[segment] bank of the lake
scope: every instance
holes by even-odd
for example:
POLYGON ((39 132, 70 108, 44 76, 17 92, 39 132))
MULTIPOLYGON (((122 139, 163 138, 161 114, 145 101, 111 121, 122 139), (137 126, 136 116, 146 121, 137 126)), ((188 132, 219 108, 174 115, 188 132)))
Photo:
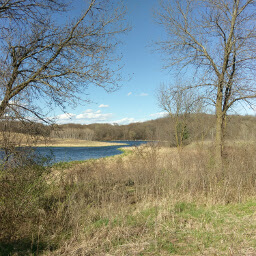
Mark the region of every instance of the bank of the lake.
POLYGON ((37 143, 36 146, 39 147, 101 147, 126 145, 126 143, 124 142, 114 142, 108 141, 110 142, 95 141, 91 141, 75 139, 51 139, 43 141, 42 140, 37 143))
MULTIPOLYGON (((8 135, 8 139, 11 144, 17 146, 24 147, 28 146, 45 147, 103 147, 108 146, 125 145, 125 141, 124 143, 120 142, 104 141, 93 141, 78 139, 52 138, 45 136, 36 135, 34 136, 28 134, 11 132, 8 135)), ((0 140, 3 140, 3 134, 0 134, 0 140)))

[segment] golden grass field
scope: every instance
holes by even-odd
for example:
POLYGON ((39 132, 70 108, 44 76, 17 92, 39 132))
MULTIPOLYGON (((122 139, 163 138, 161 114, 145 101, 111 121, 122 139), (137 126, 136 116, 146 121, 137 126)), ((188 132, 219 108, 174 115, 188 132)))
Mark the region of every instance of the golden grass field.
POLYGON ((138 148, 128 148, 123 155, 76 164, 67 169, 60 166, 59 173, 69 186, 76 187, 72 198, 77 198, 67 206, 72 215, 73 223, 81 223, 75 229, 76 236, 55 252, 45 252, 45 255, 124 255, 160 255, 205 255, 209 256, 224 255, 241 256, 256 255, 256 239, 255 234, 256 220, 255 181, 254 181, 256 162, 252 157, 256 149, 250 142, 245 148, 243 143, 237 147, 227 148, 228 157, 225 161, 225 169, 221 173, 214 169, 214 164, 211 156, 212 152, 211 143, 206 144, 189 146, 182 149, 143 145, 138 148))
MULTIPOLYGON (((102 142, 98 141, 90 141, 75 139, 64 139, 54 138, 54 139, 46 137, 40 136, 29 136, 24 134, 18 133, 9 133, 5 135, 5 139, 12 144, 18 146, 27 146, 48 147, 99 147, 120 145, 126 145, 123 143, 102 142)), ((2 133, 0 136, 0 140, 4 142, 2 133)))
POLYGON ((76 139, 52 139, 44 143, 37 143, 38 148, 39 147, 43 146, 54 147, 102 147, 106 146, 125 145, 122 143, 102 142, 98 141, 88 141, 76 139))
POLYGON ((244 143, 226 145, 223 170, 215 169, 212 142, 190 145, 180 149, 146 145, 124 149, 124 154, 110 157, 79 162, 59 163, 45 170, 41 167, 31 166, 8 170, 0 176, 1 186, 0 195, 6 208, 0 208, 0 213, 2 224, 0 231, 0 256, 2 249, 3 255, 37 255, 52 256, 105 255, 128 256, 141 255, 160 256, 164 255, 251 256, 256 255, 256 238, 255 234, 256 224, 256 145, 252 143, 244 143))

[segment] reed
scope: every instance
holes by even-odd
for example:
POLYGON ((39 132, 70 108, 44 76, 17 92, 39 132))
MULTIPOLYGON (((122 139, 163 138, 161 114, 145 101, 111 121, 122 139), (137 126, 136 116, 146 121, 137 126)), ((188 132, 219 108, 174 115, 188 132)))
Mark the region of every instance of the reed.
MULTIPOLYGON (((231 251, 240 255, 248 255, 251 251, 255 252, 252 246, 255 241, 254 231, 255 225, 247 221, 256 208, 256 203, 254 199, 256 194, 256 162, 255 158, 256 148, 253 144, 247 145, 242 144, 238 146, 229 145, 225 150, 224 167, 222 171, 216 170, 212 153, 211 145, 189 147, 179 150, 172 148, 162 148, 155 145, 145 146, 132 149, 132 153, 114 157, 84 162, 64 169, 44 170, 40 176, 19 176, 18 170, 12 177, 11 181, 13 187, 18 186, 20 191, 20 197, 16 197, 17 191, 6 185, 5 194, 1 193, 1 198, 5 198, 5 208, 0 207, 1 220, 6 219, 5 223, 15 223, 15 226, 2 226, 0 238, 1 249, 9 247, 8 253, 15 253, 19 250, 28 253, 35 253, 47 255, 166 255, 174 254, 179 255, 228 255, 231 251), (32 183, 32 189, 22 190, 24 179, 29 183, 33 179, 41 182, 32 183), (25 195, 29 204, 20 204, 25 195), (18 201, 20 206, 19 211, 15 211, 17 207, 14 198, 18 201), (16 246, 23 243, 23 248, 16 246), (246 229, 247 236, 243 235, 246 229)), ((37 173, 31 166, 24 173, 37 173)), ((4 180, 1 175, 2 185, 4 180)))

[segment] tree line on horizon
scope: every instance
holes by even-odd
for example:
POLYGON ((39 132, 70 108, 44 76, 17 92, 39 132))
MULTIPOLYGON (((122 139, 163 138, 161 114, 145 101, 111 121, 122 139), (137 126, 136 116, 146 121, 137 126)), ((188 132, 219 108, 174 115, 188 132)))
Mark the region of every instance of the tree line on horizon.
MULTIPOLYGON (((12 132, 27 134, 33 136, 39 135, 51 138, 91 140, 102 141, 125 140, 136 140, 159 141, 166 142, 165 144, 169 146, 176 146, 175 133, 175 118, 169 117, 165 117, 157 119, 143 122, 134 123, 123 125, 103 123, 85 124, 76 124, 72 123, 59 125, 47 125, 40 123, 22 123, 18 121, 11 121, 7 128, 5 122, 0 122, 0 130, 3 131, 7 129, 12 132)), ((187 121, 186 132, 186 136, 184 139, 184 145, 188 144, 194 141, 214 140, 215 134, 215 116, 210 114, 200 113, 198 114, 190 114, 187 121)), ((256 124, 256 116, 248 116, 230 115, 228 124, 227 130, 226 139, 235 140, 255 141, 256 137, 256 132, 255 128, 256 124)))

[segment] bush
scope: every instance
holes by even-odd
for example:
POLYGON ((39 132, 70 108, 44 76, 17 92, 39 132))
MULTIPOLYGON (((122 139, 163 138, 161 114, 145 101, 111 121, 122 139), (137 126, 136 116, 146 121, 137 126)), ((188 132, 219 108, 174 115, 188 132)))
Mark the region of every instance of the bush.
POLYGON ((20 150, 18 154, 17 152, 6 162, 2 163, 0 170, 0 218, 1 222, 0 229, 0 252, 4 250, 7 251, 13 247, 20 245, 24 247, 28 243, 30 248, 35 245, 39 246, 40 233, 42 228, 42 220, 45 214, 43 202, 47 190, 49 186, 46 181, 46 175, 49 171, 49 168, 45 166, 45 162, 43 161, 31 152, 27 152, 24 150, 20 150))

